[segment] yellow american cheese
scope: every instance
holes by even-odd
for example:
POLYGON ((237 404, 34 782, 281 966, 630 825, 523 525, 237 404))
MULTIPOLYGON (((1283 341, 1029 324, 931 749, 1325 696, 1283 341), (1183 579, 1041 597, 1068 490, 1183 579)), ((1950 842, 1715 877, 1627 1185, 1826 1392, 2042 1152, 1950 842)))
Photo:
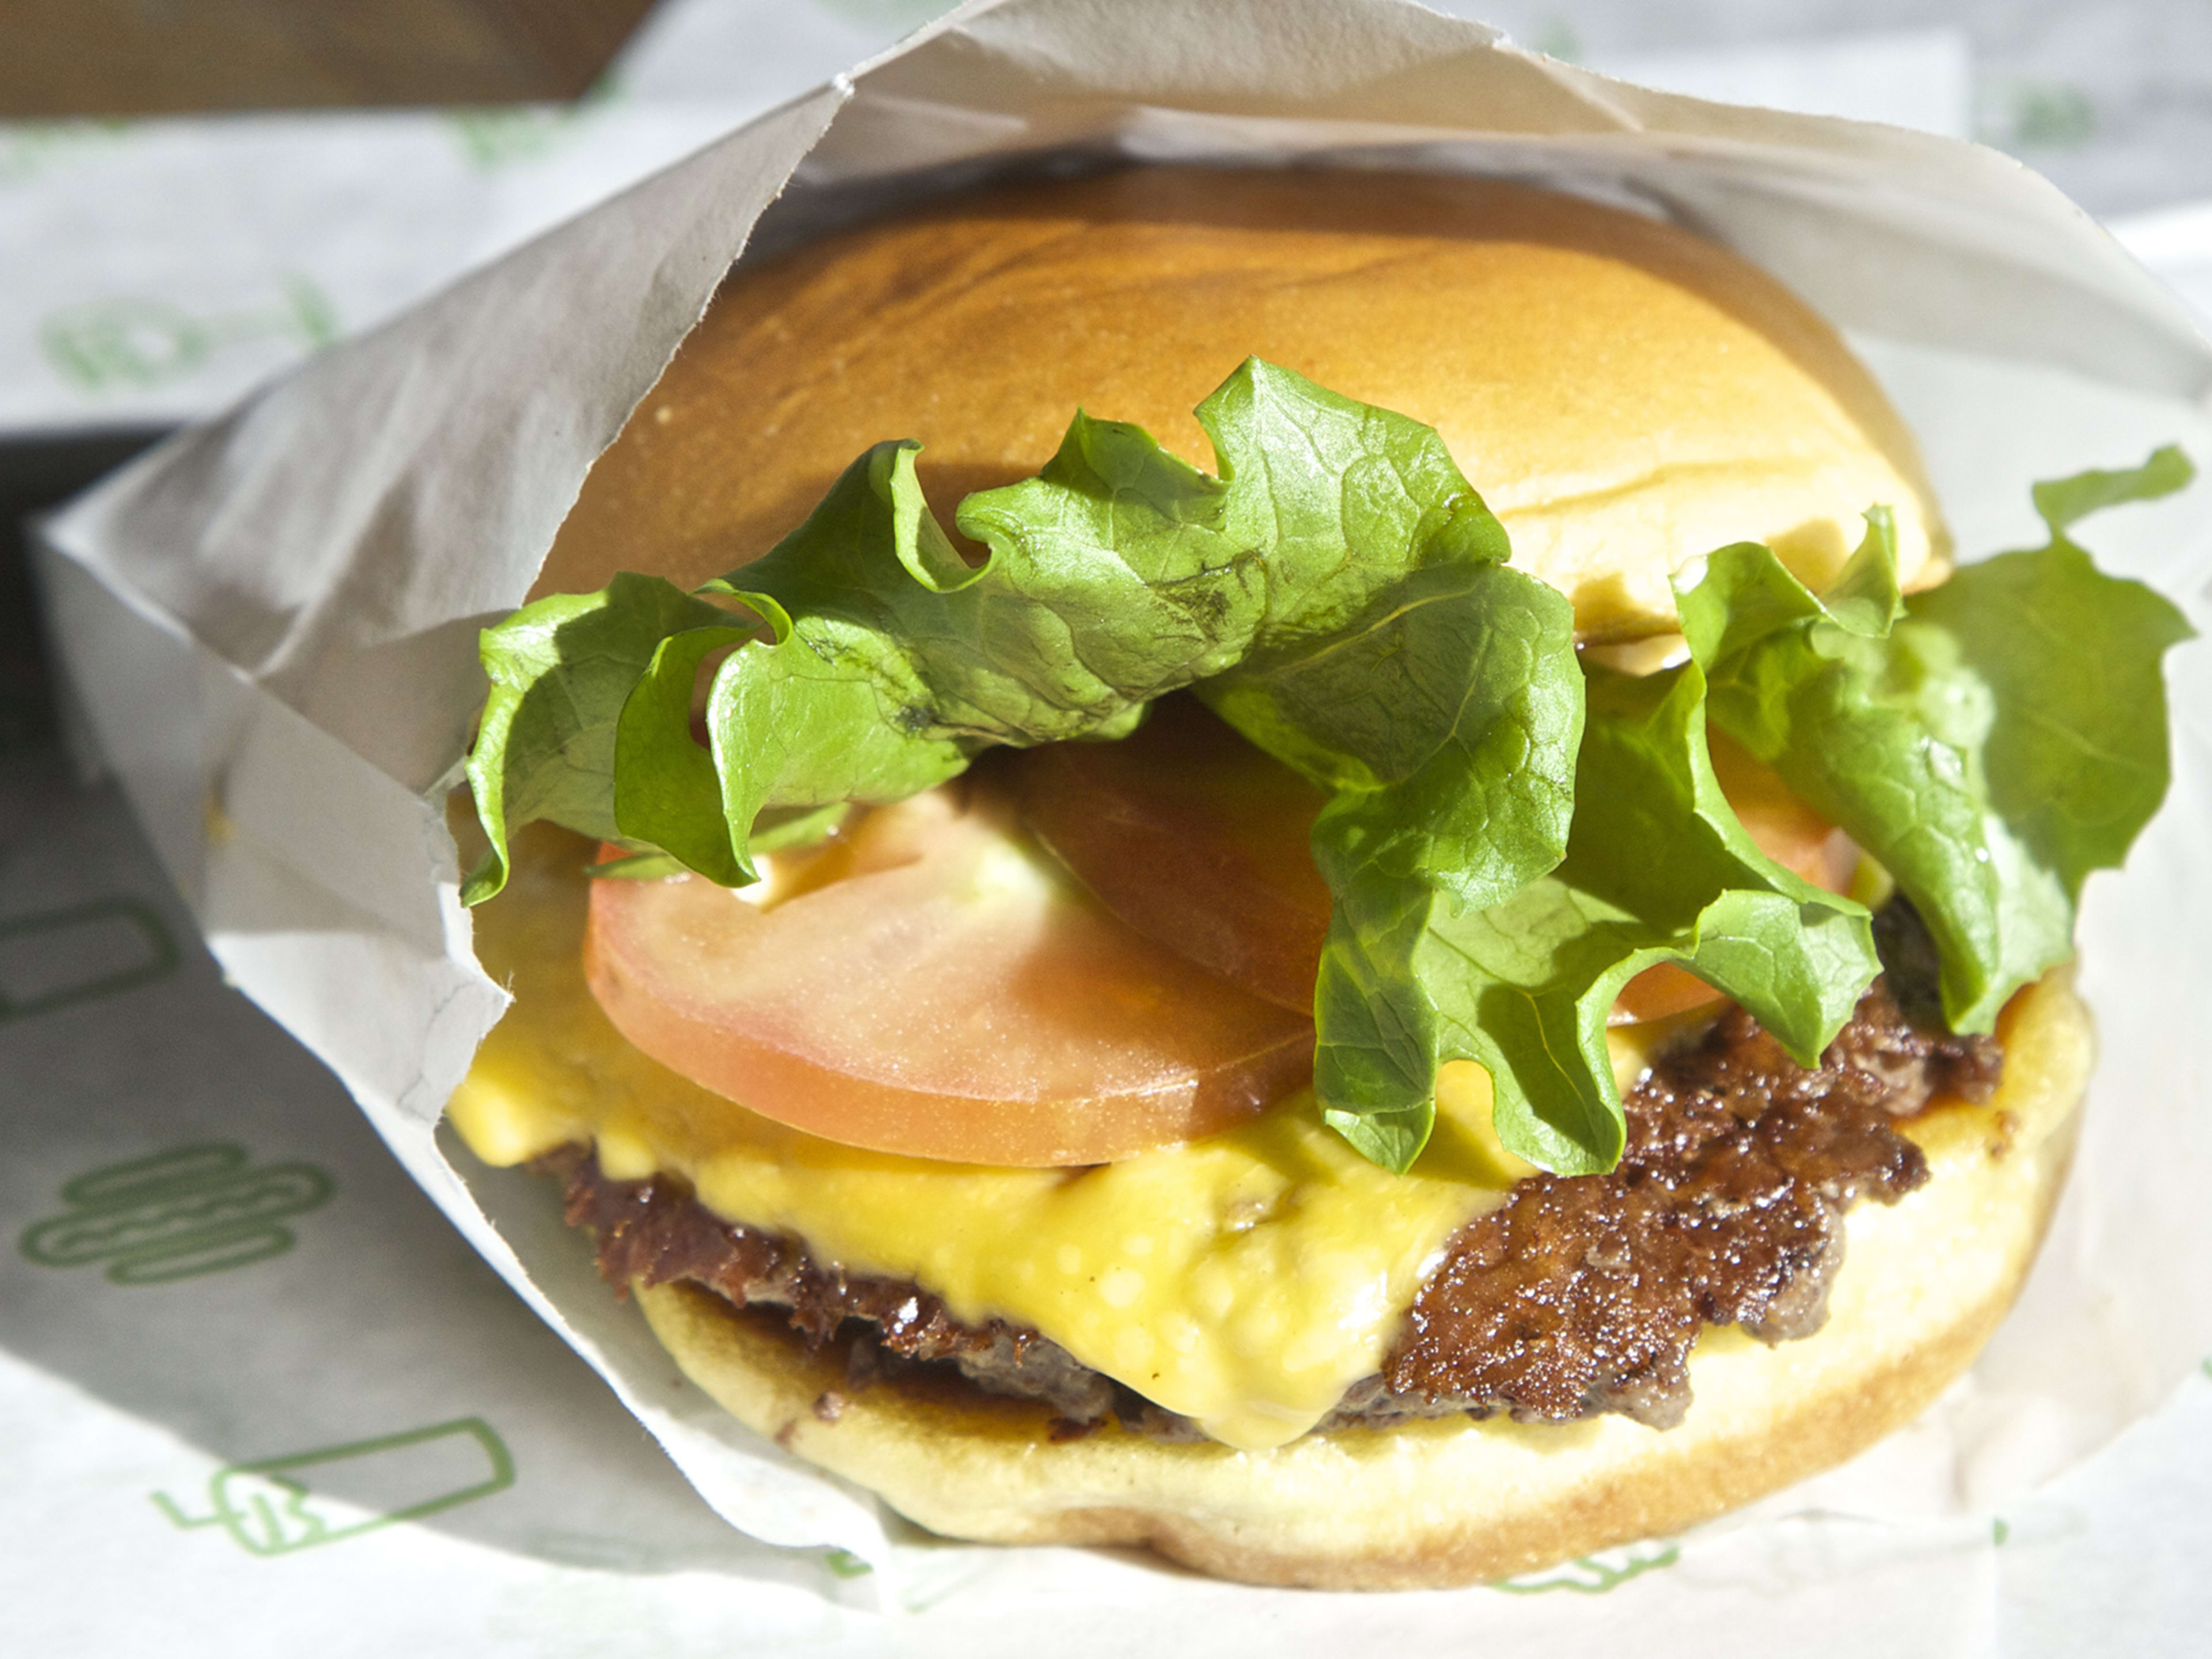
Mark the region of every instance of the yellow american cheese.
MULTIPOLYGON (((574 837, 540 830, 526 837, 508 892, 476 913, 477 949, 488 970, 514 990, 515 1007, 487 1039, 447 1113, 469 1146, 489 1164, 510 1166, 569 1142, 596 1143, 602 1168, 617 1180, 669 1172, 688 1180, 707 1207, 727 1219, 803 1238, 815 1258, 858 1273, 917 1280, 967 1322, 997 1317, 1036 1328, 1080 1360, 1242 1449, 1264 1449, 1303 1435, 1358 1381, 1376 1371, 1422 1280, 1454 1232, 1492 1207, 1527 1167, 1495 1141, 1485 1075, 1464 1063, 1446 1069, 1436 1135, 1411 1175, 1396 1177, 1363 1159, 1321 1123, 1310 1096, 1293 1097, 1236 1132, 1079 1170, 981 1168, 854 1150, 782 1127, 693 1085, 630 1047, 599 1011, 580 969, 586 848, 574 837)), ((1632 1074, 1642 1057, 1617 1042, 1616 1065, 1632 1074)))

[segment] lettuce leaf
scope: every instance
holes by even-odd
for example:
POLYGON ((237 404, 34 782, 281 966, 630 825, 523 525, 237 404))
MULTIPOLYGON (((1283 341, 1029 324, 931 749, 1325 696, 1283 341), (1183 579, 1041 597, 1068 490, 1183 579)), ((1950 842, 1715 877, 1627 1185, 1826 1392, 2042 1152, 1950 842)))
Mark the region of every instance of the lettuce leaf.
MULTIPOLYGON (((1802 1064, 1815 1065, 1879 969, 1866 909, 1812 885, 1759 853, 1723 795, 1707 752, 1705 678, 1693 664, 1640 679, 1593 668, 1575 787, 1577 806, 1566 856, 1557 870, 1483 910, 1432 904, 1411 954, 1415 973, 1440 988, 1440 1054, 1480 1062, 1492 1077, 1494 1122, 1507 1146, 1540 1166, 1562 1174, 1602 1173, 1619 1160, 1626 1126, 1605 1039, 1606 1021, 1619 991, 1636 974, 1659 963, 1676 963, 1750 1010, 1802 1064)), ((1331 936, 1330 957, 1355 943, 1331 936)))
POLYGON ((1905 599, 1899 593, 1887 514, 1869 514, 1869 536, 1831 591, 1816 597, 1758 544, 1729 547, 1684 568, 1675 580, 1686 638, 1711 683, 1712 719, 1885 866, 1926 922, 1941 955, 1943 1012, 1954 1030, 1985 1033, 2012 993, 2069 955, 2079 889, 2090 869, 2116 866, 2166 792, 2168 744, 2160 656, 2191 632, 2174 606, 2141 583, 2103 575, 2066 532, 2074 520, 2103 507, 2170 493, 2192 475, 2179 451, 2163 449, 2136 470, 2087 473, 2036 487, 2035 501, 2051 532, 2048 544, 1965 567, 1939 587, 1905 599))
POLYGON ((507 840, 510 827, 545 817, 600 840, 620 838, 615 817, 617 727, 624 705, 665 638, 723 620, 714 607, 657 578, 619 573, 605 590, 584 595, 556 594, 530 605, 482 634, 480 655, 492 684, 466 770, 477 810, 490 842, 490 853, 463 884, 462 902, 473 905, 500 891, 507 876, 507 840))
MULTIPOLYGON (((540 815, 674 855, 716 880, 750 879, 749 839, 762 811, 900 799, 957 774, 981 747, 1126 735, 1151 699, 1247 661, 1279 663, 1332 646, 1394 614, 1396 588, 1432 564, 1502 561, 1506 539, 1431 428, 1335 395, 1254 359, 1196 411, 1218 451, 1218 477, 1170 457, 1138 428, 1079 416, 1039 477, 968 498, 957 525, 990 549, 981 566, 963 563, 921 497, 912 442, 878 445, 852 464, 804 525, 761 559, 700 590, 750 612, 758 627, 647 577, 625 576, 600 595, 543 600, 485 635, 486 665, 508 700, 568 711, 568 724, 540 729, 486 717, 471 778, 526 808, 485 822, 498 845, 508 822, 540 815), (586 687, 573 684, 563 625, 578 611, 606 617, 628 648, 586 687), (551 787, 579 732, 586 734, 600 793, 551 787), (711 678, 703 755, 690 735, 693 686, 708 654, 734 645, 711 678)), ((471 896, 497 890, 496 856, 471 896)))
POLYGON ((1437 1066, 1443 1057, 1441 1002, 1454 997, 1436 978, 1452 963, 1425 953, 1430 920, 1439 912, 1498 904, 1554 866, 1565 851, 1574 806, 1574 756, 1582 734, 1583 680, 1572 651, 1572 607, 1552 588, 1482 556, 1431 567, 1395 590, 1382 613, 1360 618, 1334 648, 1259 668, 1238 668, 1200 687, 1200 696, 1249 738, 1334 792, 1313 828, 1314 857, 1336 901, 1316 990, 1316 1090, 1327 1121, 1368 1158, 1399 1171, 1411 1166, 1432 1127, 1437 1066))

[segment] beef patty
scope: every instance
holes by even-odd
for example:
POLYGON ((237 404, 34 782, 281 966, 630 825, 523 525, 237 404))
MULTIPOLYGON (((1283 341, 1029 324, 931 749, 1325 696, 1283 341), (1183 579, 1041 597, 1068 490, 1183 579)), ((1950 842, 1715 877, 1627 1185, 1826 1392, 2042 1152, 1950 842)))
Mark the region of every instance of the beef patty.
MULTIPOLYGON (((1731 1007, 1697 1040, 1660 1059, 1626 1097, 1627 1146, 1619 1166, 1602 1176, 1533 1176, 1516 1182, 1505 1203, 1455 1234, 1377 1374, 1356 1385, 1316 1431, 1455 1413, 1554 1422, 1617 1411, 1658 1428, 1679 1422, 1692 1399, 1686 1360, 1702 1326, 1737 1324, 1768 1343, 1812 1334, 1825 1321, 1828 1291, 1844 1255, 1844 1212, 1860 1198, 1891 1203, 1927 1179, 1923 1156, 1893 1125, 1939 1097, 1984 1100, 1996 1086, 2002 1055, 1995 1040, 1932 1032, 1905 1017, 1886 977, 1876 981, 1814 1070, 1796 1066, 1747 1012, 1731 1007)), ((673 1177, 611 1181, 585 1147, 569 1146, 540 1162, 567 1182, 567 1219, 595 1235, 600 1273, 617 1288, 687 1279, 739 1306, 775 1305, 809 1345, 842 1344, 853 1387, 912 1364, 954 1369, 987 1391, 1044 1400, 1074 1434, 1113 1419, 1164 1439, 1203 1438, 1196 1426, 1089 1369, 1035 1330, 996 1320, 967 1324, 915 1282, 860 1276, 811 1259, 802 1242, 720 1219, 673 1177)))

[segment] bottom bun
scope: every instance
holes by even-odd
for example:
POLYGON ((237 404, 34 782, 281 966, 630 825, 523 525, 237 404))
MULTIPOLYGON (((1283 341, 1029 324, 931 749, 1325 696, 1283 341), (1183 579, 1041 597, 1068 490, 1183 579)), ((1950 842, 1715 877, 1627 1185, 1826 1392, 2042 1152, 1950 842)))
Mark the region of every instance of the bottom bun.
POLYGON ((905 1376, 850 1394, 837 1349, 809 1350, 771 1310, 747 1312, 689 1284, 636 1290, 652 1328, 690 1376, 736 1417, 795 1454, 878 1492, 900 1513, 942 1534, 989 1542, 1145 1546, 1200 1571, 1253 1583, 1337 1589, 1436 1587, 1498 1578, 1619 1544, 1677 1531, 1845 1460, 1915 1416, 1972 1360, 2010 1304, 2032 1261, 2063 1178, 2094 1046, 2087 1015, 2061 973, 2022 993, 2006 1012, 2004 1080, 1985 1105, 1942 1104, 1901 1126, 1928 1153, 1930 1181, 1893 1206, 1855 1206, 1827 1323, 1816 1336, 1767 1348, 1736 1328, 1708 1329, 1690 1361, 1696 1401, 1680 1426, 1657 1431, 1617 1415, 1563 1425, 1454 1418, 1314 1435, 1265 1453, 1158 1441, 1115 1425, 1078 1439, 1054 1440, 1048 1408, 984 1395, 960 1381, 905 1376))

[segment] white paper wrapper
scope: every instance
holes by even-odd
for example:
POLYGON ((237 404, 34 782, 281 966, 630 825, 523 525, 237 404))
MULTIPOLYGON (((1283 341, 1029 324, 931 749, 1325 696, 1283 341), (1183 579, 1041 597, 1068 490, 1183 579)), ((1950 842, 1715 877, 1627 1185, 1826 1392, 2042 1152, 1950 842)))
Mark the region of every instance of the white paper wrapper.
MULTIPOLYGON (((951 184, 1041 150, 1253 165, 1406 166, 1510 175, 1645 204, 1740 248, 1850 331, 1923 437, 1963 548, 1984 552, 2033 540, 2027 483, 2178 442, 2212 459, 2212 353, 2174 299, 2048 185, 1994 152, 1892 129, 1717 106, 1635 88, 1521 53, 1484 28, 1389 0, 1016 0, 968 9, 858 73, 792 102, 152 453, 47 526, 49 604, 84 729, 115 771, 229 976, 332 1066, 408 1170, 486 1257, 608 1381, 720 1512, 760 1540, 895 1555, 880 1507, 748 1434, 678 1382, 630 1308, 609 1297, 540 1183, 449 1158, 438 1115, 504 1000, 471 957, 442 802, 481 695, 475 631, 521 600, 586 471, 659 371, 772 202, 757 252, 878 201, 951 184)), ((2093 881, 2082 922, 2089 990, 2106 1040, 2077 1173, 2027 1297, 1970 1379, 1920 1425, 1852 1468, 1760 1506, 1764 1515, 1843 1510, 1875 1516, 1960 1514, 2060 1469, 2156 1402, 2212 1341, 2212 1117, 2193 1001, 2212 978, 2212 896, 2191 872, 2212 854, 2212 738, 2203 648, 2174 656, 2179 757, 2174 795, 2121 876, 2093 881)), ((2212 552, 2203 489, 2093 525, 2088 538, 2112 565, 2154 581, 2204 623, 2212 552)), ((1787 1553, 1779 1541, 1744 1558, 1753 1584, 1787 1553)))

